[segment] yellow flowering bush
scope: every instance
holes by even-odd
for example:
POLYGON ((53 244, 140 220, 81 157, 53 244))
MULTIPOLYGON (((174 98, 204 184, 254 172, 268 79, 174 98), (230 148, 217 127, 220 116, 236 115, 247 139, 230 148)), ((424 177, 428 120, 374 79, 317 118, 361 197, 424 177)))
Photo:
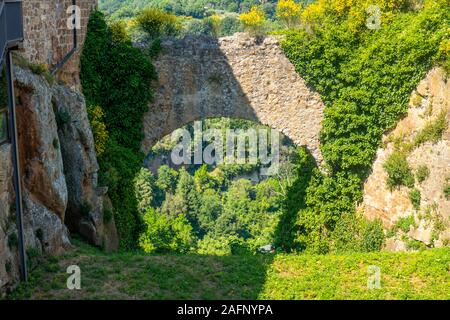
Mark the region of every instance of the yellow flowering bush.
MULTIPOLYGON (((347 20, 348 27, 353 32, 357 32, 361 27, 365 25, 367 20, 373 13, 366 11, 372 6, 378 7, 381 14, 380 19, 382 23, 389 23, 392 21, 394 12, 410 7, 413 3, 413 0, 318 0, 309 5, 301 12, 301 20, 310 25, 316 25, 324 22, 324 20, 329 19, 335 21, 337 17, 340 21, 347 20)), ((426 0, 433 3, 439 0, 426 0)))
POLYGON ((262 34, 263 32, 263 27, 266 21, 266 19, 264 11, 258 6, 252 6, 249 12, 245 13, 242 13, 239 17, 239 19, 243 25, 246 31, 253 35, 257 36, 262 34))
POLYGON ((325 0, 319 0, 307 6, 303 11, 301 15, 301 19, 305 22, 310 23, 310 24, 315 22, 319 20, 320 18, 324 16, 327 5, 327 1, 325 0))
POLYGON ((301 4, 297 4, 294 0, 280 0, 277 5, 276 10, 276 17, 288 28, 292 28, 299 24, 301 15, 301 11, 302 7, 301 4))
POLYGON ((98 157, 104 153, 109 136, 106 126, 104 122, 104 112, 100 106, 94 106, 88 108, 88 114, 95 141, 95 149, 98 157))
POLYGON ((216 14, 215 14, 210 17, 209 18, 209 19, 211 23, 212 31, 215 36, 217 36, 219 35, 221 23, 222 19, 220 15, 216 14))

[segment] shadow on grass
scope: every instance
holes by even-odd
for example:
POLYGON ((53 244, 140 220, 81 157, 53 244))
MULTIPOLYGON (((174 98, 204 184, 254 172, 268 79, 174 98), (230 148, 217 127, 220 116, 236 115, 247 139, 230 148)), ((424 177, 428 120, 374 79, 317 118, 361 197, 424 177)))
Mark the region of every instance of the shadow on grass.
POLYGON ((97 249, 77 241, 77 248, 60 257, 41 260, 39 265, 33 270, 30 281, 26 284, 22 284, 6 299, 140 299, 175 300, 186 299, 203 300, 220 299, 234 299, 243 300, 258 299, 266 281, 266 272, 272 263, 274 255, 241 255, 221 256, 199 255, 149 255, 133 252, 107 254, 97 249), (67 279, 70 275, 66 273, 67 267, 73 265, 80 266, 82 290, 68 290, 66 286, 67 279))

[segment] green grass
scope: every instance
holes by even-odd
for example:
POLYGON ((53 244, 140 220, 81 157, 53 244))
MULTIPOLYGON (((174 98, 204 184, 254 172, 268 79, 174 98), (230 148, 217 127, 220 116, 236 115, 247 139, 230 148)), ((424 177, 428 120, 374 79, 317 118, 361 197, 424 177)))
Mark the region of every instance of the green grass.
POLYGON ((146 255, 139 253, 123 253, 107 254, 81 243, 77 243, 77 248, 57 258, 41 258, 32 262, 33 269, 29 283, 21 285, 6 298, 11 299, 450 299, 450 248, 428 250, 411 253, 381 253, 330 255, 294 255, 216 256, 184 255, 146 255), (66 289, 66 267, 76 264, 81 268, 81 291, 72 291, 66 289), (368 269, 372 264, 381 268, 381 289, 367 289, 368 269))

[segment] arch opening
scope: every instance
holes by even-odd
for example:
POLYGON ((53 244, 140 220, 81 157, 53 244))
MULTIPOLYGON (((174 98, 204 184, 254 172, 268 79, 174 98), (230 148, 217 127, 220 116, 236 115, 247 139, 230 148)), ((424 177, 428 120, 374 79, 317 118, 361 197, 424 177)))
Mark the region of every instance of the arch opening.
MULTIPOLYGON (((171 226, 176 223, 178 232, 185 233, 184 243, 181 236, 177 236, 176 251, 181 252, 193 251, 200 254, 226 255, 244 252, 274 251, 276 232, 283 214, 282 205, 293 179, 295 160, 299 147, 288 137, 276 130, 252 121, 223 118, 211 118, 198 122, 194 122, 178 129, 155 144, 147 155, 144 165, 136 179, 137 199, 146 224, 142 239, 147 239, 140 245, 148 252, 170 250, 156 244, 154 237, 155 222, 160 220, 171 226), (235 144, 223 143, 224 149, 233 148, 236 162, 206 163, 202 158, 200 163, 195 163, 196 145, 200 141, 200 149, 202 153, 212 145, 216 148, 215 137, 209 136, 205 139, 198 136, 199 125, 202 130, 201 134, 215 130, 223 135, 223 139, 228 142, 228 138, 236 139, 235 144), (268 174, 263 174, 264 164, 259 158, 252 162, 252 137, 266 136, 268 145, 267 149, 269 157, 279 152, 277 170, 268 174), (184 136, 179 131, 190 134, 188 152, 192 162, 180 164, 173 160, 173 155, 184 136), (243 146, 243 158, 239 159, 238 155, 243 146), (241 140, 243 145, 239 146, 239 136, 241 140), (237 135, 228 135, 232 131, 237 135)), ((230 154, 229 150, 224 150, 223 154, 230 154)))

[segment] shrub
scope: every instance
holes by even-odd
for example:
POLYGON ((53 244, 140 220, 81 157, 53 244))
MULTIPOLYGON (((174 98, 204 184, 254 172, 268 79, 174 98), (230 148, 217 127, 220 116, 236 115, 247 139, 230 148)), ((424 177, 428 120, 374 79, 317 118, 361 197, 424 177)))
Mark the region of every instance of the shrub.
POLYGON ((380 221, 375 221, 373 222, 367 222, 364 227, 362 233, 362 243, 361 247, 362 251, 367 252, 379 251, 381 250, 385 240, 384 230, 380 221))
POLYGON ((450 199, 450 182, 446 182, 445 186, 444 184, 444 188, 443 190, 444 194, 447 199, 450 199))
POLYGON ((420 183, 424 182, 428 177, 430 173, 428 166, 424 165, 422 165, 417 168, 416 175, 417 181, 420 183))
POLYGON ((124 20, 120 20, 118 21, 114 21, 109 24, 109 27, 111 31, 112 37, 112 41, 115 42, 130 42, 131 38, 128 33, 126 28, 126 24, 124 20))
POLYGON ((406 248, 409 250, 424 250, 427 248, 425 244, 422 242, 418 240, 412 239, 408 239, 406 242, 406 248))
POLYGON ((100 156, 104 153, 108 139, 109 135, 104 122, 104 114, 103 110, 99 105, 94 107, 88 107, 88 114, 91 127, 93 132, 95 144, 95 148, 97 156, 100 156))
POLYGON ((332 251, 339 252, 369 252, 382 250, 381 249, 384 243, 385 237, 382 225, 380 221, 368 221, 362 216, 358 214, 344 214, 337 223, 331 235, 332 245, 331 244, 332 251))
POLYGON ((444 133, 448 127, 448 123, 446 118, 447 112, 446 110, 442 110, 435 120, 428 122, 425 126, 416 136, 414 140, 414 146, 419 146, 426 142, 433 142, 435 143, 442 139, 444 133))
POLYGON ((399 218, 394 227, 395 231, 399 229, 406 233, 409 232, 411 226, 415 226, 415 220, 413 215, 408 215, 410 216, 399 218))
POLYGON ((229 237, 213 237, 208 234, 201 240, 197 244, 197 253, 201 255, 216 255, 220 256, 231 255, 232 253, 230 241, 229 237))
POLYGON ((409 198, 415 210, 420 210, 421 198, 421 191, 415 188, 409 192, 409 198))
POLYGON ((266 21, 265 14, 261 8, 257 6, 252 6, 249 12, 240 14, 239 18, 245 29, 250 35, 255 36, 260 36, 264 33, 263 28, 266 21))
POLYGON ((229 36, 241 31, 242 31, 242 28, 240 22, 236 17, 226 16, 221 20, 220 31, 220 36, 229 36))
POLYGON ((444 39, 441 43, 440 45, 439 52, 437 59, 447 72, 448 73, 450 73, 450 39, 444 39))
POLYGON ((294 0, 281 0, 277 2, 276 13, 276 17, 281 20, 285 27, 289 29, 297 26, 300 22, 301 11, 302 7, 301 4, 297 4, 294 0))
POLYGON ((11 249, 16 248, 18 245, 18 237, 16 233, 11 233, 8 237, 8 247, 11 249))
POLYGON ((139 13, 136 18, 137 25, 152 39, 154 39, 163 36, 175 36, 180 32, 181 26, 178 18, 174 15, 155 8, 147 8, 139 13))
POLYGON ((55 116, 58 127, 62 127, 62 126, 71 122, 71 118, 70 114, 64 111, 59 111, 61 112, 56 112, 55 116))
POLYGON ((383 166, 388 176, 386 183, 391 190, 397 187, 402 186, 412 187, 414 184, 414 178, 411 171, 406 155, 403 153, 398 151, 394 151, 386 160, 383 166))
POLYGON ((29 66, 30 70, 34 73, 38 75, 42 75, 48 72, 48 67, 47 65, 43 63, 41 63, 31 64, 30 62, 29 66))
POLYGON ((54 138, 52 144, 55 150, 59 149, 59 140, 56 138, 54 138))
POLYGON ((210 27, 211 32, 214 37, 215 37, 219 36, 220 32, 221 24, 221 20, 222 20, 220 16, 216 14, 213 15, 205 19, 204 23, 207 23, 210 27))

